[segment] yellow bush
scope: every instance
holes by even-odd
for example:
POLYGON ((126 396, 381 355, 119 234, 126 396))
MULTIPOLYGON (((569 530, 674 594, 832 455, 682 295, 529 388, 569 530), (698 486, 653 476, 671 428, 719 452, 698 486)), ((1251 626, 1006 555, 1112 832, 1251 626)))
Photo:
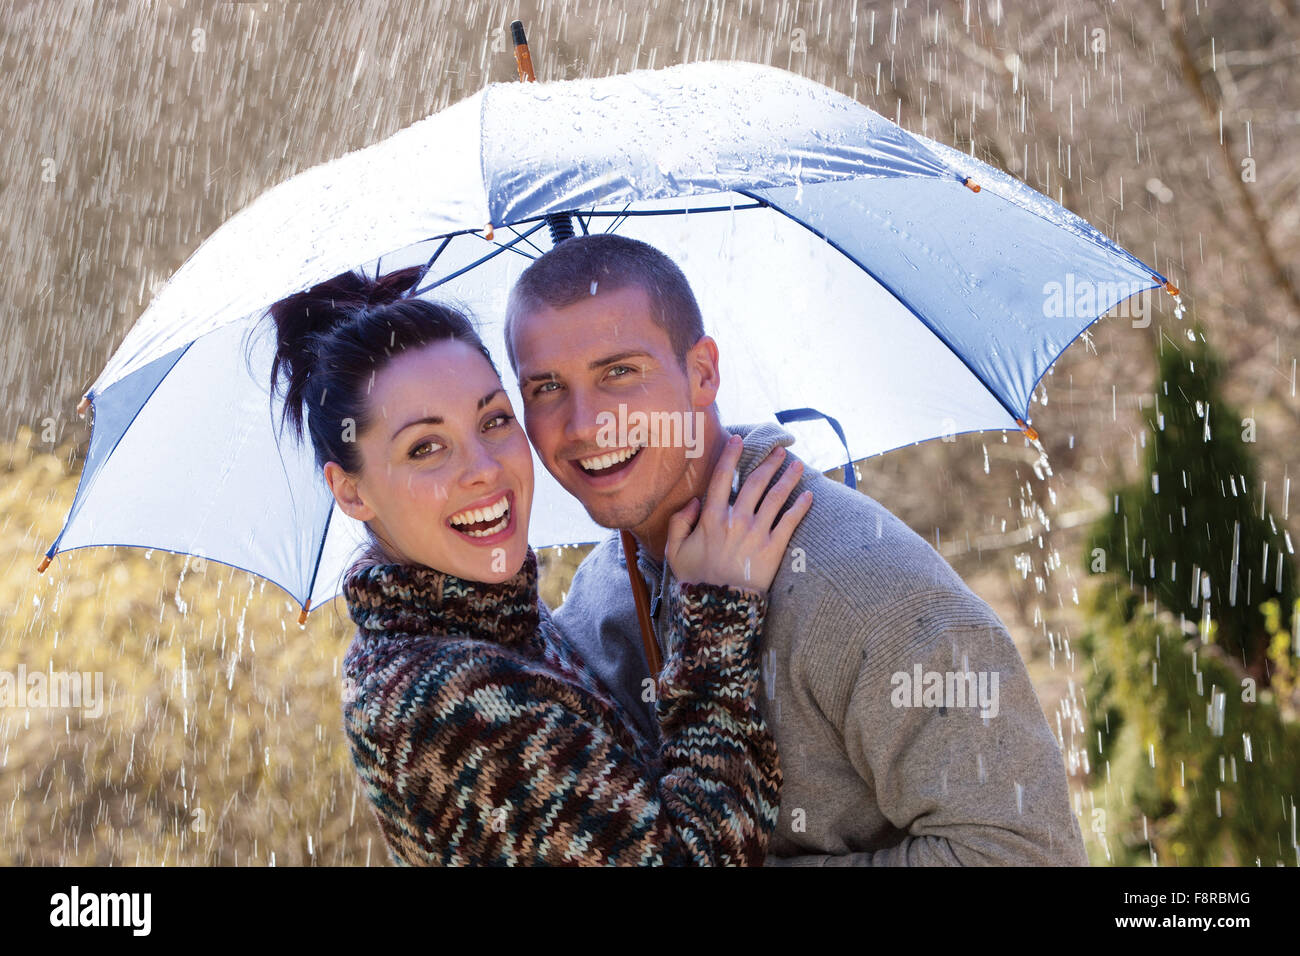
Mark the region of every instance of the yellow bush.
POLYGON ((354 629, 341 599, 311 615, 305 629, 296 624, 298 608, 274 585, 240 570, 184 556, 131 548, 90 548, 58 555, 42 575, 35 570, 44 551, 57 536, 72 502, 81 468, 70 445, 50 452, 23 428, 13 444, 0 446, 0 558, 7 569, 0 581, 0 673, 44 671, 101 673, 105 703, 99 717, 79 708, 0 706, 0 806, 3 810, 0 863, 49 865, 166 864, 386 864, 387 854, 351 762, 341 722, 339 665, 354 629))

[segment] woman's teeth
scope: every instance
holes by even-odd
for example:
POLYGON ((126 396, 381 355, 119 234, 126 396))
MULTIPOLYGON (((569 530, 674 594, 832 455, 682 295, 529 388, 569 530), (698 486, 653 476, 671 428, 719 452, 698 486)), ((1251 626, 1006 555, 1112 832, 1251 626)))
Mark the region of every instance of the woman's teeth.
POLYGON ((508 525, 510 516, 508 498, 504 494, 497 502, 484 508, 468 509, 451 516, 449 523, 458 531, 472 537, 485 537, 500 532, 508 525))
POLYGON ((509 518, 508 514, 498 522, 485 530, 467 530, 463 533, 473 537, 485 537, 500 532, 508 525, 509 518))
POLYGON ((590 458, 580 459, 579 463, 583 469, 590 472, 604 470, 631 458, 641 450, 638 448, 626 448, 590 458))

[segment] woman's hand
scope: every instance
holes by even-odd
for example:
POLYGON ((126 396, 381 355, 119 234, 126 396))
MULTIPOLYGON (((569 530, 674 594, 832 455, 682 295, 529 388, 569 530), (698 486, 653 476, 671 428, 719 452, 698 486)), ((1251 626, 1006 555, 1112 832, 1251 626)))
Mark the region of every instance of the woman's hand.
POLYGON ((778 447, 754 468, 739 491, 735 504, 728 504, 732 480, 744 444, 740 436, 733 436, 722 452, 709 485, 703 507, 696 497, 670 518, 665 553, 675 577, 685 583, 706 583, 766 591, 775 577, 794 529, 811 506, 812 494, 809 490, 798 497, 778 522, 778 510, 801 477, 802 464, 796 460, 764 496, 764 490, 784 460, 784 448, 778 447))

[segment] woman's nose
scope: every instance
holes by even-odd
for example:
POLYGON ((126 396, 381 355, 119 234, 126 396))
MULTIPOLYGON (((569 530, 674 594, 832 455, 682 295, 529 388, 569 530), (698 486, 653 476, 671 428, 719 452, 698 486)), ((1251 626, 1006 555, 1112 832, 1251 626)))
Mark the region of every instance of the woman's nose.
POLYGON ((467 459, 461 475, 461 482, 466 485, 487 484, 494 482, 501 475, 502 467, 495 450, 479 438, 469 444, 467 451, 467 459))

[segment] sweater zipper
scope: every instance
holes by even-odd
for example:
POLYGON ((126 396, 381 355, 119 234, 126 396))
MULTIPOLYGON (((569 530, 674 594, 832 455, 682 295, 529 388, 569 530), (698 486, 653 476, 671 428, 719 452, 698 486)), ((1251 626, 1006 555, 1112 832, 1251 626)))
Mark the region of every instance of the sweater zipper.
MULTIPOLYGON (((663 621, 664 617, 661 613, 665 599, 669 569, 666 559, 657 576, 657 583, 655 591, 651 596, 651 616, 654 635, 660 651, 661 659, 667 657, 666 644, 663 632, 663 621)), ((638 568, 645 578, 652 577, 646 574, 646 570, 644 566, 638 568)))

